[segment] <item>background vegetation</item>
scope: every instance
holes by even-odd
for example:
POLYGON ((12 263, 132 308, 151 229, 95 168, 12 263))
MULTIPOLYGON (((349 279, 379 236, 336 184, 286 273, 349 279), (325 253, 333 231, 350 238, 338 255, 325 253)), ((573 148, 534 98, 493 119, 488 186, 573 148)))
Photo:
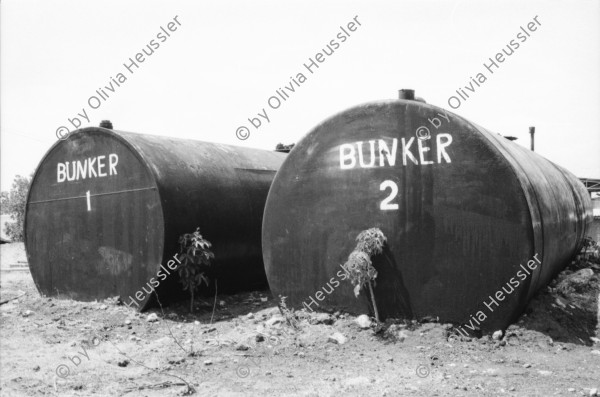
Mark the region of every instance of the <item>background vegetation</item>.
POLYGON ((27 197, 33 174, 29 177, 24 177, 17 175, 14 180, 10 192, 1 192, 0 197, 1 214, 9 214, 12 222, 5 222, 6 235, 13 241, 17 241, 19 242, 24 240, 23 232, 24 228, 24 221, 27 197))

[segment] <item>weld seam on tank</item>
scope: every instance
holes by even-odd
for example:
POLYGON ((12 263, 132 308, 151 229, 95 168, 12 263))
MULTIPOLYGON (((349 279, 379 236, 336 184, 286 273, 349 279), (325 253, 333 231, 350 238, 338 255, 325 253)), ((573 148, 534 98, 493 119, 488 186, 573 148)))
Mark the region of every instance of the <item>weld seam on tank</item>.
MULTIPOLYGON (((105 193, 100 193, 92 195, 92 197, 97 196, 111 195, 118 194, 133 192, 148 190, 156 190, 156 187, 147 187, 149 188, 144 188, 125 190, 115 192, 105 193)), ((52 202, 57 201, 68 200, 78 198, 84 198, 87 196, 83 195, 85 196, 78 196, 68 197, 57 199, 46 200, 36 201, 29 202, 28 204, 36 204, 52 202)))
MULTIPOLYGON (((533 238, 533 249, 531 255, 540 254, 542 258, 535 280, 532 276, 530 287, 527 296, 528 301, 536 293, 539 288, 539 284, 541 276, 543 273, 546 260, 544 250, 545 245, 544 234, 544 219, 541 213, 541 203, 538 196, 538 193, 528 175, 517 160, 512 153, 506 152, 505 156, 509 156, 513 160, 515 165, 521 167, 520 174, 515 169, 515 178, 521 182, 521 187, 530 212, 529 225, 531 225, 531 231, 533 238), (539 223, 539 239, 542 243, 541 247, 538 246, 536 236, 535 237, 536 232, 533 220, 533 213, 536 212, 536 218, 539 223), (532 205, 525 191, 526 187, 523 184, 521 178, 526 179, 527 185, 530 189, 536 205, 532 205)), ((514 169, 512 164, 510 168, 514 169)))
POLYGON ((488 140, 492 146, 502 158, 513 173, 515 180, 519 181, 522 196, 526 204, 529 209, 528 213, 529 219, 528 225, 533 239, 533 248, 529 254, 528 259, 537 254, 541 254, 542 260, 535 278, 531 278, 529 289, 527 293, 527 300, 533 297, 539 288, 539 282, 544 269, 545 259, 544 248, 544 224, 543 217, 541 213, 540 201, 536 190, 528 174, 519 161, 512 152, 505 150, 502 144, 509 144, 506 142, 502 142, 500 136, 477 125, 477 131, 483 130, 488 134, 481 135, 488 140), (535 223, 539 222, 539 239, 542 243, 541 247, 538 246, 538 239, 536 236, 535 223), (532 195, 531 199, 534 200, 536 205, 531 204, 527 191, 532 195), (490 138, 494 140, 500 148, 495 145, 491 144, 490 138), (508 161, 509 157, 512 161, 508 161))

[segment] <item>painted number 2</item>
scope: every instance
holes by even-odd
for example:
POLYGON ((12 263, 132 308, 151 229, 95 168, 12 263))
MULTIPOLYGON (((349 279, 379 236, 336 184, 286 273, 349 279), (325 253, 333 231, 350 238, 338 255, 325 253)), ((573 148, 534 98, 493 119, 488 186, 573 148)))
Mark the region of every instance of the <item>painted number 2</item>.
POLYGON ((91 206, 90 191, 88 191, 86 192, 87 206, 87 210, 90 211, 91 211, 91 206))
POLYGON ((380 191, 384 191, 389 188, 391 191, 388 197, 381 201, 380 208, 382 210, 399 210, 399 204, 391 204, 390 202, 395 199, 398 193, 398 187, 396 183, 390 180, 386 180, 380 184, 380 191))

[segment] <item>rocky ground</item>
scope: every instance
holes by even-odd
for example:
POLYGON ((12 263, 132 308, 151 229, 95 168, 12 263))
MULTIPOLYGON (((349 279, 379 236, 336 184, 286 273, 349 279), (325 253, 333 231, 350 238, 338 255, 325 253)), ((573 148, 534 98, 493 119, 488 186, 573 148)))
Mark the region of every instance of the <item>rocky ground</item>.
POLYGON ((594 395, 600 387, 600 338, 597 332, 600 265, 583 260, 574 263, 534 299, 520 319, 503 334, 472 339, 455 337, 449 324, 405 322, 389 323, 377 328, 365 315, 358 318, 342 313, 332 313, 284 315, 268 291, 217 297, 215 301, 200 301, 194 314, 188 314, 188 303, 138 313, 114 300, 99 302, 78 302, 40 297, 24 264, 23 244, 1 245, 0 301, 20 297, 0 305, 0 396, 176 396, 190 394, 205 396, 227 395, 236 396, 294 395, 309 396, 450 396, 587 396, 594 395))

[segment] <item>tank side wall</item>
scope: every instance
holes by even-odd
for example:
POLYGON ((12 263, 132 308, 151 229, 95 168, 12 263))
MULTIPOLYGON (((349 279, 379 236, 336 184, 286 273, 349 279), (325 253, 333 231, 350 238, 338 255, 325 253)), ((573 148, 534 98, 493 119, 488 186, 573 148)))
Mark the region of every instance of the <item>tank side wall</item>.
MULTIPOLYGON (((286 154, 220 144, 163 137, 120 132, 139 152, 147 161, 156 177, 165 218, 165 241, 164 262, 179 252, 178 237, 185 233, 191 233, 199 226, 203 236, 212 243, 216 259, 213 275, 219 278, 218 289, 222 292, 231 292, 243 289, 263 288, 267 286, 261 250, 261 228, 264 206, 270 185, 286 154)), ((181 287, 171 277, 167 283, 161 284, 162 292, 169 295, 179 294, 181 287)))
POLYGON ((535 221, 533 225, 536 235, 536 243, 534 251, 542 256, 542 266, 530 295, 550 281, 552 277, 565 267, 573 256, 582 245, 586 230, 590 221, 591 205, 589 195, 579 180, 570 172, 535 153, 498 135, 478 128, 499 147, 501 147, 505 156, 515 169, 524 189, 527 193, 531 212, 534 219, 539 215, 539 226, 535 221))

